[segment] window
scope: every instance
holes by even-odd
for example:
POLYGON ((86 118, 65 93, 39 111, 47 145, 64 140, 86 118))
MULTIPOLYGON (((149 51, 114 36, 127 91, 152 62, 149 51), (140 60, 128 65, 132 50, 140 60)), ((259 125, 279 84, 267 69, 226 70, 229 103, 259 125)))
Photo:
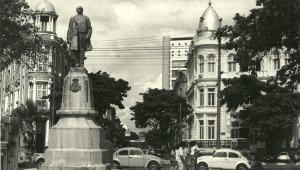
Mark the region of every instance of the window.
POLYGON ((176 78, 178 76, 179 72, 178 70, 172 70, 172 78, 176 78))
POLYGON ((199 120, 199 129, 200 135, 200 139, 204 139, 204 121, 203 120, 199 120))
POLYGON ((228 57, 228 72, 236 72, 236 62, 234 60, 234 55, 232 54, 231 53, 228 57))
POLYGON ((180 54, 177 55, 180 56, 180 54))
POLYGON ((215 121, 213 120, 208 120, 208 139, 214 139, 215 137, 215 121))
POLYGON ((40 61, 38 63, 38 71, 45 71, 43 72, 47 71, 47 66, 46 62, 40 61))
POLYGON ((239 138, 239 122, 237 121, 232 121, 231 124, 231 138, 239 138))
POLYGON ((227 152, 218 152, 212 157, 227 157, 227 152))
POLYGON ((251 131, 249 137, 250 144, 252 144, 256 145, 257 143, 257 139, 258 135, 257 132, 251 131))
POLYGON ((199 97, 199 104, 200 106, 204 106, 204 89, 199 89, 199 94, 200 92, 199 97))
POLYGON ((32 101, 33 99, 33 83, 30 83, 30 95, 29 97, 32 101))
POLYGON ((142 152, 139 150, 130 150, 130 155, 142 155, 142 152))
POLYGON ((172 58, 174 55, 175 54, 172 54, 172 58))
POLYGON ((214 72, 215 62, 214 60, 215 56, 213 55, 209 55, 208 58, 208 72, 214 72))
POLYGON ((229 152, 228 155, 229 158, 239 158, 239 155, 235 153, 229 152))
POLYGON ((177 44, 180 45, 180 43, 177 44))
POLYGON ((187 45, 187 43, 184 44, 187 45))
POLYGON ((127 156, 128 154, 128 150, 124 150, 119 152, 118 151, 118 155, 120 155, 127 156))
POLYGON ((177 52, 180 53, 180 51, 177 52))
POLYGON ((279 69, 280 67, 280 59, 278 58, 274 59, 273 58, 274 68, 275 69, 279 69))
POLYGON ((214 106, 215 104, 215 89, 213 88, 208 88, 208 105, 210 106, 214 106))
POLYGON ((290 52, 288 51, 284 51, 285 61, 285 65, 288 65, 290 62, 290 57, 289 59, 290 52))
POLYGON ((171 52, 174 53, 174 51, 171 52))
POLYGON ((47 106, 47 99, 42 99, 42 97, 47 95, 47 91, 46 93, 47 89, 46 88, 47 84, 37 84, 37 102, 38 108, 46 108, 47 106))
POLYGON ((173 42, 172 45, 173 46, 174 46, 173 42))
POLYGON ((204 73, 204 57, 203 56, 199 56, 199 71, 200 73, 204 73))

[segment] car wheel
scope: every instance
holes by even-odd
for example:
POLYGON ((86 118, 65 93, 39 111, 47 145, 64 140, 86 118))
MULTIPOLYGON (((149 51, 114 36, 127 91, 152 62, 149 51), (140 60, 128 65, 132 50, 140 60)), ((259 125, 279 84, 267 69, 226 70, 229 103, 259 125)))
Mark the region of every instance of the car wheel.
POLYGON ((42 165, 44 163, 44 159, 39 159, 34 163, 37 165, 42 165))
POLYGON ((159 170, 160 168, 159 164, 156 162, 150 162, 148 165, 149 170, 159 170))
POLYGON ((118 169, 120 169, 120 163, 117 161, 113 161, 113 168, 118 169))
POLYGON ((239 164, 236 168, 236 170, 246 170, 249 169, 245 166, 247 165, 241 164, 239 164))
POLYGON ((206 170, 208 167, 208 165, 204 163, 199 163, 197 166, 197 170, 206 170))

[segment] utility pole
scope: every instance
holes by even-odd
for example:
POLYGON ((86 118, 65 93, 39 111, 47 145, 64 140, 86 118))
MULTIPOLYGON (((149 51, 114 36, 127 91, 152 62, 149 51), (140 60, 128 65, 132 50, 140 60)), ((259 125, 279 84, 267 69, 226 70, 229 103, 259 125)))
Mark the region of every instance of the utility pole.
POLYGON ((221 34, 217 35, 218 45, 218 75, 217 82, 218 86, 217 93, 217 141, 216 145, 217 149, 220 149, 220 94, 221 78, 221 35, 219 35, 221 34))
POLYGON ((181 144, 182 140, 182 131, 181 130, 182 126, 182 122, 181 111, 181 101, 180 104, 180 140, 179 140, 181 144))

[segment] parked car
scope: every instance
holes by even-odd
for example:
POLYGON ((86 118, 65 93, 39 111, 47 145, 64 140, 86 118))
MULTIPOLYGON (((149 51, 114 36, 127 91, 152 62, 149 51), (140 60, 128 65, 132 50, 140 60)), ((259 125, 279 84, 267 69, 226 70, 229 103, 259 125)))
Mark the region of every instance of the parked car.
POLYGON ((262 159, 263 162, 271 162, 275 161, 274 157, 272 156, 274 155, 267 154, 263 156, 262 159))
POLYGON ((128 167, 138 167, 149 168, 149 170, 158 170, 161 168, 162 164, 162 159, 156 156, 144 153, 142 149, 134 147, 127 147, 117 150, 113 155, 113 166, 114 168, 123 167, 121 168, 128 167))
POLYGON ((290 162, 290 157, 288 153, 286 152, 280 152, 279 156, 277 157, 277 161, 290 162))
POLYGON ((299 161, 300 161, 300 150, 297 150, 299 151, 295 153, 294 160, 295 163, 299 161))
POLYGON ((32 162, 33 164, 37 164, 38 165, 39 164, 40 165, 44 163, 45 162, 44 153, 34 153, 31 157, 32 162))
POLYGON ((154 155, 160 158, 165 158, 166 156, 166 154, 164 150, 154 150, 154 155))
POLYGON ((251 162, 239 152, 231 149, 219 149, 215 151, 212 156, 204 156, 198 157, 197 162, 198 170, 206 170, 209 168, 213 168, 230 169, 243 170, 250 169, 251 167, 251 162))

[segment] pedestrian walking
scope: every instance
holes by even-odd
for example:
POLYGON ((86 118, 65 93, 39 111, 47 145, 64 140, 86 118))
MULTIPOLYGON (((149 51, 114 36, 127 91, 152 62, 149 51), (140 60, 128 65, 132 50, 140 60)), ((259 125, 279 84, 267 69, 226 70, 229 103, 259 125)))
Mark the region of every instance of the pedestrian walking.
POLYGON ((179 151, 180 145, 176 144, 178 145, 175 145, 175 155, 176 165, 175 170, 178 170, 179 168, 178 162, 180 161, 180 156, 179 151))
POLYGON ((181 146, 178 150, 180 160, 179 158, 178 163, 178 170, 186 170, 184 169, 188 170, 187 167, 187 161, 185 159, 184 154, 184 150, 186 146, 186 143, 185 142, 181 142, 180 146, 181 146))
POLYGON ((192 141, 190 144, 191 148, 190 156, 190 160, 193 168, 195 166, 196 156, 198 149, 199 149, 196 143, 196 141, 192 141))
POLYGON ((170 158, 170 163, 171 165, 170 170, 176 170, 177 163, 176 160, 176 154, 175 149, 176 151, 176 146, 172 146, 171 149, 170 153, 170 157, 169 160, 170 158))

